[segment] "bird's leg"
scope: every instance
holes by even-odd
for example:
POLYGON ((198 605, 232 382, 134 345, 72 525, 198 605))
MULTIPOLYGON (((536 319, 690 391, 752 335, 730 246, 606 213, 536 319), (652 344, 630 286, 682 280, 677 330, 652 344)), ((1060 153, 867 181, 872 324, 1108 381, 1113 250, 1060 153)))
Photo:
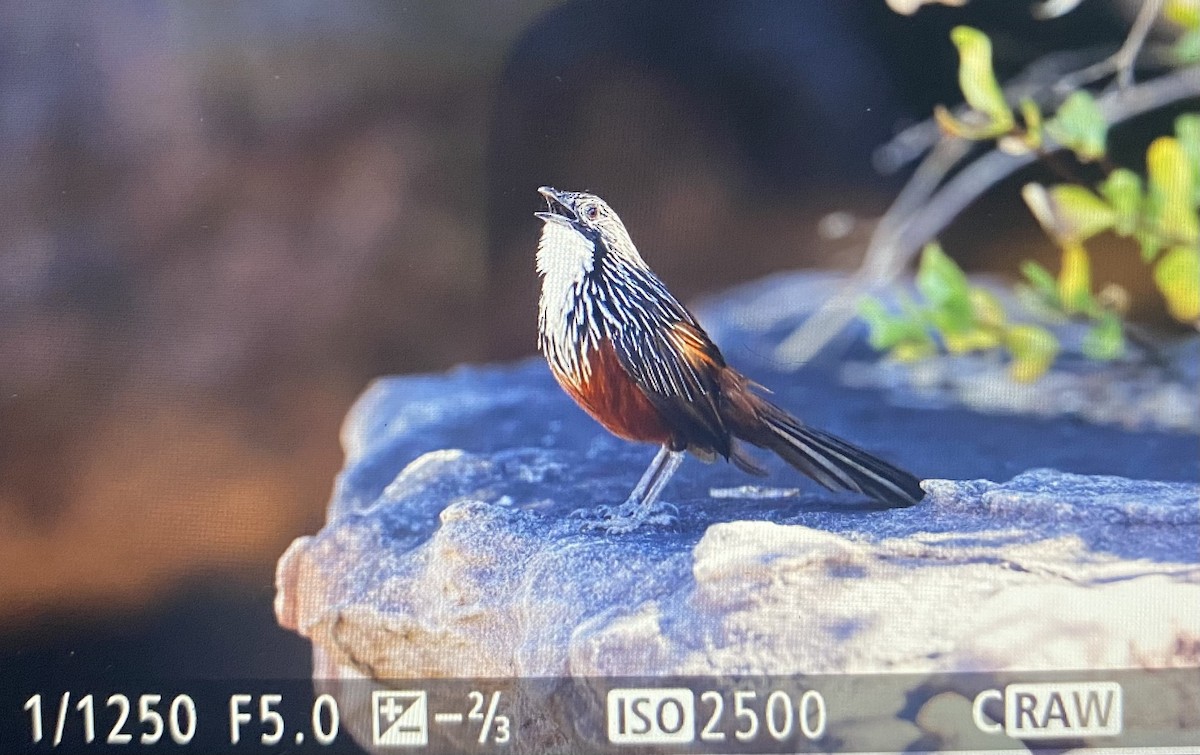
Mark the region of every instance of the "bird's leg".
POLYGON ((639 481, 629 495, 624 505, 637 510, 652 512, 655 504, 662 491, 684 459, 685 451, 673 451, 666 445, 662 445, 658 452, 639 481))
POLYGON ((610 533, 620 533, 632 531, 643 523, 670 524, 675 517, 664 509, 674 507, 656 504, 662 491, 685 457, 685 452, 672 450, 665 444, 660 449, 623 504, 613 507, 606 506, 598 508, 599 518, 588 522, 585 527, 589 529, 602 529, 610 533))

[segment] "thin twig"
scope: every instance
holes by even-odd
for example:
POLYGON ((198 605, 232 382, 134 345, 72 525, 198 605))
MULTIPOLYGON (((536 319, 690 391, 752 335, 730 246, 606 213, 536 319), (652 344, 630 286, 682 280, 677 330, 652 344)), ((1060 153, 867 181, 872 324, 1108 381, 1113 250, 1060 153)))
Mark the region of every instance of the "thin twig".
POLYGON ((1144 0, 1128 36, 1120 48, 1110 56, 1094 64, 1062 78, 1054 87, 1057 92, 1064 93, 1086 86, 1115 73, 1118 88, 1124 89, 1132 86, 1134 68, 1150 30, 1161 12, 1164 0, 1144 0))
POLYGON ((778 347, 774 355, 776 361, 805 362, 853 319, 857 310, 857 301, 861 292, 875 287, 878 281, 892 281, 907 262, 907 258, 899 259, 889 252, 895 246, 880 240, 892 238, 903 230, 903 226, 925 206, 945 177, 970 151, 974 144, 968 140, 955 137, 944 137, 921 163, 874 230, 862 263, 849 282, 837 293, 816 310, 801 326, 778 347), (823 340, 801 358, 790 360, 787 355, 799 342, 804 355, 803 344, 796 339, 809 337, 808 333, 818 333, 823 340))
MULTIPOLYGON (((1110 53, 1089 49, 1052 52, 1034 61, 1003 86, 1004 100, 1014 105, 1027 96, 1044 109, 1056 106, 1067 94, 1116 73, 1118 88, 1126 88, 1133 84, 1133 72, 1155 21, 1161 12, 1164 0, 1145 0, 1125 40, 1118 49, 1110 53), (1085 61, 1095 61, 1085 66, 1085 61)), ((894 173, 930 149, 941 136, 939 127, 932 117, 906 128, 877 150, 874 159, 877 169, 884 174, 894 173)), ((963 105, 951 110, 959 118, 970 109, 963 105)), ((1164 50, 1150 50, 1151 57, 1162 58, 1164 50)))
MULTIPOLYGON (((1029 65, 1003 86, 1004 99, 1013 106, 1025 98, 1033 99, 1044 111, 1056 107, 1064 97, 1057 89, 1056 82, 1081 66, 1102 57, 1112 58, 1111 48, 1091 48, 1083 50, 1059 51, 1047 54, 1029 65)), ((936 120, 932 117, 907 127, 898 133, 888 142, 877 149, 873 158, 876 169, 885 174, 892 174, 920 157, 941 140, 943 134, 936 120)), ((961 120, 970 109, 965 103, 950 110, 961 120)))
POLYGON ((873 238, 893 233, 895 227, 900 224, 926 204, 943 180, 970 152, 975 145, 970 140, 954 137, 946 137, 937 143, 934 149, 921 163, 905 185, 877 226, 873 234, 873 238))
MULTIPOLYGON (((819 308, 776 349, 775 360, 792 368, 808 361, 854 319, 859 298, 865 293, 892 282, 925 244, 950 224, 957 215, 995 184, 1037 160, 1036 154, 1013 155, 994 149, 967 165, 935 192, 929 193, 925 177, 919 191, 910 192, 907 186, 882 219, 871 239, 862 264, 846 284, 819 308), (917 197, 928 199, 917 203, 917 197)), ((1190 66, 1125 89, 1119 89, 1097 98, 1097 106, 1108 123, 1116 124, 1189 97, 1200 97, 1200 66, 1190 66)), ((947 159, 938 153, 943 144, 959 141, 946 138, 922 165, 922 169, 936 158, 947 159)), ((1050 151, 1061 150, 1062 146, 1048 140, 1044 148, 1050 151)), ((938 174, 938 169, 931 167, 928 175, 938 174)))
POLYGON ((1129 35, 1114 57, 1117 71, 1117 81, 1119 88, 1126 89, 1133 85, 1133 68, 1148 35, 1155 21, 1159 16, 1164 4, 1164 0, 1144 0, 1129 35))

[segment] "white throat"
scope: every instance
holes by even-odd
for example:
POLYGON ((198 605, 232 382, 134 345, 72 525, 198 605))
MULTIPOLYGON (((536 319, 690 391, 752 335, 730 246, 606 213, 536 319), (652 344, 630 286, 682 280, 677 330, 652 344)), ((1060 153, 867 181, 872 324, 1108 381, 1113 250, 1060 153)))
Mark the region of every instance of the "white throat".
POLYGON ((558 376, 578 386, 591 373, 587 353, 599 346, 599 333, 596 322, 588 322, 583 333, 578 329, 587 318, 583 305, 584 287, 595 262, 595 248, 591 241, 565 224, 551 220, 544 223, 537 250, 537 272, 543 277, 539 305, 539 347, 558 376))

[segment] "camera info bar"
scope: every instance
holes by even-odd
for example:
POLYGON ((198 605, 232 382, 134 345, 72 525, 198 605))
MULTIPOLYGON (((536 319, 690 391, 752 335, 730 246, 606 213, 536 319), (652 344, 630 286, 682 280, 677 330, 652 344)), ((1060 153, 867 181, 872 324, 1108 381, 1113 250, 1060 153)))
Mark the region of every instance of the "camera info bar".
POLYGON ((1194 752, 1200 745, 1200 669, 1059 672, 794 676, 492 679, 353 681, 89 681, 72 684, 6 681, 0 714, 0 752, 327 752, 499 753, 562 750, 580 753, 767 753, 933 751, 974 752, 1092 750, 1099 752, 1194 752))

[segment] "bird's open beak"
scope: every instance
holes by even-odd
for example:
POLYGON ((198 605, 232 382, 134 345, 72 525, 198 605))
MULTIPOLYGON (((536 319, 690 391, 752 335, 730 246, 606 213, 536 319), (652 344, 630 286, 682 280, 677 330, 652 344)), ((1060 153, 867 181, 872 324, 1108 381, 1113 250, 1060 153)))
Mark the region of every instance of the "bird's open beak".
POLYGON ((537 190, 547 201, 548 211, 535 213, 535 216, 547 222, 551 221, 569 224, 573 221, 577 221, 578 217, 574 211, 565 201, 565 193, 548 186, 542 186, 537 190))

